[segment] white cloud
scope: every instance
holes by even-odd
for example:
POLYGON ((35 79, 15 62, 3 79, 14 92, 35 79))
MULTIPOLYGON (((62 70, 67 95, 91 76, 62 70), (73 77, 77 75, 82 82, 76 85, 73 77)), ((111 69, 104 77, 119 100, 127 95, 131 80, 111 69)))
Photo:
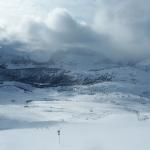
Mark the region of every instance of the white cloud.
POLYGON ((0 31, 1 35, 1 40, 6 39, 10 42, 18 42, 23 43, 22 49, 29 51, 34 51, 34 54, 40 51, 40 55, 42 55, 42 51, 44 51, 43 58, 57 51, 64 51, 77 48, 90 50, 96 51, 114 59, 122 58, 130 56, 131 58, 135 57, 147 56, 150 54, 149 50, 150 32, 149 28, 150 22, 150 11, 148 7, 150 3, 148 0, 141 1, 139 0, 104 0, 96 1, 90 0, 76 1, 70 0, 69 2, 65 0, 45 0, 41 1, 37 0, 28 0, 24 1, 20 0, 11 0, 11 2, 8 0, 4 1, 0 0, 0 5, 2 9, 0 9, 0 25, 3 21, 7 25, 1 25, 0 31), (94 13, 97 9, 98 11, 94 17, 94 13), (66 9, 58 8, 59 7, 64 7, 68 9, 66 9), (94 20, 94 23, 91 21, 94 20), (86 22, 85 24, 84 19, 86 22))
POLYGON ((43 14, 40 8, 35 2, 34 0, 4 0, 0 0, 0 25, 6 26, 9 30, 13 30, 18 28, 23 21, 28 19, 29 18, 39 18, 43 17, 43 14))
POLYGON ((37 21, 32 21, 28 22, 25 27, 23 25, 23 30, 26 32, 22 35, 26 35, 27 41, 30 46, 32 45, 32 49, 45 50, 53 51, 54 50, 64 49, 68 49, 71 47, 86 47, 90 49, 91 48, 92 49, 94 45, 96 49, 97 43, 99 46, 99 43, 104 39, 100 35, 93 31, 90 27, 85 24, 76 21, 69 13, 66 9, 62 9, 56 8, 56 9, 49 13, 48 18, 47 20, 37 21))
POLYGON ((149 27, 150 23, 150 8, 149 10, 150 1, 148 0, 141 1, 139 0, 111 0, 107 1, 100 1, 99 4, 99 10, 96 15, 94 25, 94 27, 98 32, 103 33, 107 35, 111 38, 114 45, 116 44, 116 47, 113 49, 120 49, 120 51, 123 51, 129 53, 138 57, 138 56, 150 54, 150 42, 149 44, 150 38, 150 31, 149 27))
POLYGON ((34 57, 38 59, 41 58, 41 60, 47 60, 49 56, 56 52, 65 51, 70 51, 74 49, 79 49, 83 50, 87 49, 87 51, 90 50, 100 50, 100 53, 104 53, 106 39, 105 37, 98 34, 89 26, 85 23, 77 21, 72 17, 66 9, 58 8, 56 8, 47 15, 49 16, 45 19, 31 19, 26 21, 20 28, 17 32, 14 32, 14 36, 13 38, 9 38, 6 40, 13 42, 21 42, 23 46, 19 49, 26 51, 31 52, 34 57), (15 39, 15 41, 13 40, 11 39, 15 39))

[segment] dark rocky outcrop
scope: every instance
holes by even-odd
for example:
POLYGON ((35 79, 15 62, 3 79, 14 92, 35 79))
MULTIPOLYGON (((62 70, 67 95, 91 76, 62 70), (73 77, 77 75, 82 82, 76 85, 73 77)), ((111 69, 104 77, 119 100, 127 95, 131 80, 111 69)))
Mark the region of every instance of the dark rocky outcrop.
POLYGON ((87 73, 86 76, 83 74, 76 74, 72 72, 57 68, 33 68, 15 69, 4 69, 0 68, 0 81, 15 81, 24 83, 29 84, 33 86, 40 87, 61 86, 67 86, 80 84, 81 85, 92 84, 100 82, 111 81, 112 79, 112 75, 108 74, 100 74, 95 76, 91 76, 91 75, 87 73))

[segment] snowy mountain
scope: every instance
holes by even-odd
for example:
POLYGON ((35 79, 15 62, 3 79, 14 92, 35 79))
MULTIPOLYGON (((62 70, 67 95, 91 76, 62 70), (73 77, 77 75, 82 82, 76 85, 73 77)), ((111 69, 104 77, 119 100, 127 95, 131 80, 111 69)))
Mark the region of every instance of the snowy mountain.
POLYGON ((89 150, 98 149, 103 146, 105 150, 115 149, 118 150, 124 145, 123 150, 141 150, 140 146, 146 150, 149 144, 145 146, 145 142, 149 137, 150 99, 150 82, 149 77, 150 73, 149 69, 145 69, 145 63, 141 63, 142 67, 139 63, 134 65, 126 64, 114 63, 102 56, 101 59, 95 55, 82 53, 71 53, 69 54, 64 52, 60 55, 56 54, 47 62, 37 62, 33 60, 27 55, 7 55, 7 57, 1 56, 0 77, 0 143, 2 150, 10 150, 10 144, 12 149, 33 150, 33 149, 42 150, 44 146, 46 150, 52 147, 53 150, 57 150, 61 149, 66 150, 66 147, 72 150, 78 149, 81 150, 87 149, 89 150), (58 138, 57 131, 61 130, 60 144, 58 144, 58 138), (117 144, 121 137, 121 144, 117 144), (136 134, 144 136, 139 136, 135 137, 136 134), (19 137, 16 139, 14 141, 14 137, 19 137), (134 140, 131 144, 131 142, 134 137, 134 140), (125 141, 129 142, 127 145, 125 141))
POLYGON ((110 150, 112 146, 115 149, 119 150, 123 144, 125 150, 132 150, 133 147, 124 143, 124 140, 130 143, 131 138, 135 137, 129 133, 139 134, 139 135, 143 134, 145 138, 137 138, 134 142, 136 150, 141 150, 136 146, 139 142, 145 150, 147 150, 143 143, 149 138, 150 100, 150 82, 149 77, 150 73, 149 66, 149 60, 131 63, 127 62, 126 63, 114 62, 112 61, 103 54, 77 50, 67 51, 63 51, 49 55, 47 60, 37 61, 39 57, 30 54, 22 51, 9 53, 1 48, 0 71, 0 128, 1 132, 0 137, 1 145, 4 150, 10 150, 10 146, 6 146, 11 144, 14 150, 17 144, 17 150, 21 149, 24 143, 22 139, 26 139, 26 143, 23 150, 35 148, 37 150, 41 150, 47 143, 46 149, 52 146, 54 150, 58 150, 61 149, 66 150, 64 143, 70 144, 69 149, 73 150, 76 149, 82 150, 87 149, 91 150, 98 149, 103 145, 106 150, 110 150), (57 131, 60 130, 63 138, 59 146, 57 142, 57 131), (14 136, 24 136, 11 143, 14 136), (123 139, 121 145, 117 142, 120 138, 120 135, 123 139), (37 144, 33 145, 34 141, 39 141, 37 144), (37 139, 37 134, 40 135, 40 139, 37 139), (104 142, 99 145, 99 140, 104 142), (110 147, 106 141, 109 140, 110 147), (41 135, 44 140, 41 142, 41 135), (77 139, 70 139, 74 136, 77 139), (93 137, 97 140, 92 141, 93 137), (49 142, 49 139, 55 142, 49 142), (127 132, 123 131, 127 128, 127 132), (78 134, 81 129, 80 136, 78 134), (43 141, 44 144, 40 146, 43 141), (40 129, 46 129, 44 131, 40 129), (119 136, 116 135, 117 132, 119 136))

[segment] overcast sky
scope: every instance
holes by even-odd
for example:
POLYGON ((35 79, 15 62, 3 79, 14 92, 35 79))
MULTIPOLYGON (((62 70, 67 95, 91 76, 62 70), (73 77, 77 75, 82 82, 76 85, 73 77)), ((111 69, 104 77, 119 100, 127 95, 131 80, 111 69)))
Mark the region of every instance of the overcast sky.
POLYGON ((0 0, 0 38, 2 43, 3 39, 13 42, 14 40, 19 41, 26 43, 23 49, 32 51, 39 50, 44 50, 50 53, 64 49, 68 50, 74 48, 81 47, 93 50, 114 57, 123 57, 124 55, 128 55, 136 57, 142 57, 150 55, 150 10, 149 8, 150 4, 150 0, 80 0, 19 0, 0 0))

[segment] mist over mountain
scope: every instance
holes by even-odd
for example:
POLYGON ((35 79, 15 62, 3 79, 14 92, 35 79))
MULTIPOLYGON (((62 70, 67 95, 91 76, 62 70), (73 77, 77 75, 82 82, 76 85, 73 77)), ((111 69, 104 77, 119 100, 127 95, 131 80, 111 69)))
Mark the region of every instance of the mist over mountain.
MULTIPOLYGON (((131 62, 135 63, 142 60, 146 59, 150 57, 149 49, 150 45, 149 44, 150 36, 148 27, 150 20, 148 4, 150 2, 146 0, 144 2, 138 1, 123 1, 111 0, 109 1, 104 1, 94 2, 94 4, 97 4, 96 10, 91 18, 92 19, 79 19, 70 11, 64 8, 56 8, 46 13, 48 14, 42 16, 37 14, 32 15, 34 16, 22 17, 21 22, 14 21, 17 22, 17 26, 7 24, 7 17, 5 17, 5 21, 1 22, 0 34, 0 54, 4 61, 10 61, 10 57, 17 59, 13 57, 27 57, 31 60, 38 62, 45 63, 51 61, 54 55, 61 55, 61 61, 65 61, 66 57, 70 57, 78 62, 78 58, 76 56, 81 53, 85 53, 85 59, 83 54, 81 57, 86 60, 86 56, 90 53, 96 56, 92 58, 94 62, 95 57, 99 56, 100 60, 104 56, 104 60, 109 59, 109 61, 117 63, 119 62, 126 63, 131 62), (75 54, 75 59, 73 57, 74 53, 75 54), (4 59, 3 54, 5 57, 4 59)), ((26 2, 22 7, 27 4, 26 2)))
MULTIPOLYGON (((14 6, 14 2, 19 5, 19 2, 12 0, 14 1, 9 7, 15 8, 16 13, 10 9, 9 11, 15 15, 11 19, 5 10, 3 10, 4 16, 0 24, 0 54, 1 80, 11 81, 15 80, 16 81, 37 85, 62 85, 66 83, 75 84, 95 83, 98 82, 111 80, 113 77, 113 70, 111 73, 107 72, 105 74, 97 73, 94 71, 119 67, 131 67, 140 69, 149 70, 149 58, 150 60, 149 44, 150 36, 148 27, 150 20, 149 9, 145 3, 150 3, 146 0, 144 3, 140 1, 123 1, 125 0, 95 1, 92 6, 90 1, 84 2, 91 10, 92 15, 91 17, 87 11, 87 17, 78 14, 77 10, 71 8, 62 0, 62 6, 66 6, 66 8, 58 7, 50 8, 50 10, 43 10, 38 3, 34 6, 35 1, 27 2, 21 5, 22 11, 27 15, 21 17, 17 6, 14 6), (32 11, 28 13, 26 11, 28 5, 32 11), (91 70, 94 75, 94 78, 91 78, 91 70), (82 71, 87 71, 86 76, 82 71), (57 68, 55 69, 50 70, 50 68, 57 68), (52 80, 56 81, 53 84, 52 80), (31 79, 34 77, 35 80, 31 79)), ((7 3, 0 3, 8 9, 7 3)), ((74 6, 73 1, 69 4, 74 6)))

